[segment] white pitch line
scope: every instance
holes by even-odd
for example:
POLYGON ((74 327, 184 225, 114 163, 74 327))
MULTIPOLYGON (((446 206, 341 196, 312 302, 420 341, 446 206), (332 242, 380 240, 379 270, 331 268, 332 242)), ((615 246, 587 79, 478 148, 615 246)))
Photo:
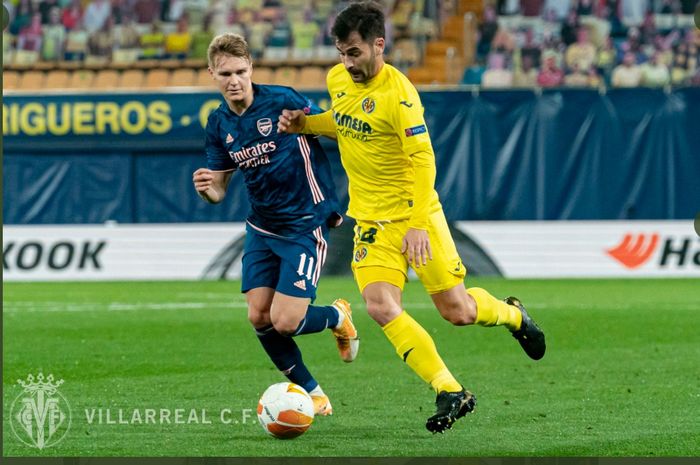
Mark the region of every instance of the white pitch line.
MULTIPOLYGON (((3 313, 12 314, 42 312, 63 312, 70 313, 81 312, 148 311, 171 310, 247 309, 247 303, 242 301, 172 302, 112 302, 106 304, 102 302, 69 302, 47 301, 22 301, 18 302, 3 302, 3 313)), ((598 310, 607 307, 603 305, 591 305, 583 302, 554 304, 542 302, 529 302, 526 307, 530 310, 558 310, 562 309, 573 310, 598 310)), ((661 311, 684 310, 700 311, 700 304, 687 302, 680 304, 668 304, 661 306, 657 305, 653 307, 661 311)), ((404 303, 403 308, 410 310, 430 310, 437 311, 432 303, 415 302, 417 303, 404 303)), ((612 305, 610 309, 616 311, 628 311, 645 307, 645 305, 628 303, 612 305)), ((353 301, 353 305, 357 310, 364 311, 364 304, 353 301)))
MULTIPOLYGON (((196 310, 219 309, 247 309, 247 303, 242 301, 213 302, 113 302, 106 304, 102 302, 82 302, 78 303, 45 301, 38 302, 30 301, 4 303, 3 313, 33 313, 40 312, 55 313, 66 312, 64 313, 115 311, 138 311, 149 310, 153 311, 164 310, 196 310)), ((433 303, 413 303, 404 305, 406 309, 412 310, 435 309, 433 303)), ((354 305, 364 310, 364 305, 355 302, 354 305)))
POLYGON ((232 299, 235 301, 239 301, 244 302, 245 298, 240 296, 242 295, 238 292, 222 293, 209 292, 205 293, 189 292, 179 292, 174 294, 175 297, 180 298, 187 299, 210 300, 225 300, 232 299))

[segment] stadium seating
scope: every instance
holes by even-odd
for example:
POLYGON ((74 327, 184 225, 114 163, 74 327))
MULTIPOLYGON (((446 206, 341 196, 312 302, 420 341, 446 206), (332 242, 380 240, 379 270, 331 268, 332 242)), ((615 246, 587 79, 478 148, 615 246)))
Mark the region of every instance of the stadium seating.
POLYGON ((203 87, 214 88, 215 84, 212 77, 207 69, 200 69, 196 74, 195 78, 194 85, 198 87, 203 87))
POLYGON ((298 71, 296 68, 288 66, 283 66, 276 69, 274 73, 273 83, 278 85, 291 86, 289 87, 298 85, 299 81, 298 76, 299 76, 298 71))
POLYGON ((479 18, 481 18, 483 14, 485 3, 483 0, 459 0, 457 14, 462 15, 466 13, 471 13, 475 14, 479 18))
POLYGON ((390 55, 391 61, 400 66, 404 64, 410 65, 418 64, 421 58, 418 44, 415 39, 407 38, 399 40, 395 43, 390 55))
POLYGON ((118 86, 121 88, 139 89, 142 87, 144 80, 144 71, 139 69, 127 69, 122 72, 120 76, 118 86))
POLYGON ((409 68, 407 74, 408 79, 415 84, 429 84, 437 80, 443 79, 446 73, 442 72, 438 72, 429 68, 425 67, 417 67, 415 68, 409 68))
POLYGON ((173 87, 189 87, 195 85, 195 72, 193 69, 185 68, 181 68, 173 71, 170 80, 169 85, 173 87))
POLYGON ((169 86, 169 78, 172 71, 165 69, 154 68, 146 71, 144 80, 142 84, 143 88, 151 89, 155 89, 169 86))
POLYGON ((4 71, 2 76, 3 86, 3 90, 13 90, 18 88, 21 76, 18 71, 4 71))
POLYGON ((92 85, 93 88, 102 90, 109 89, 113 89, 118 87, 119 81, 119 74, 116 70, 110 69, 103 69, 96 72, 92 85))
POLYGON ((253 81, 257 83, 264 84, 274 84, 274 73, 272 69, 268 67, 259 67, 255 66, 253 70, 253 81))
POLYGON ((326 73, 323 67, 315 66, 309 66, 301 69, 299 73, 298 80, 296 87, 300 89, 320 89, 325 87, 326 81, 326 73))
POLYGON ((69 87, 70 74, 68 70, 56 69, 47 72, 45 76, 45 81, 44 88, 49 89, 65 89, 69 87))
POLYGON ((18 89, 25 90, 40 90, 44 89, 45 79, 45 73, 42 71, 34 70, 30 70, 24 72, 21 77, 19 84, 18 89))
POLYGON ((72 89, 89 89, 92 87, 95 76, 95 71, 86 69, 76 69, 71 72, 68 84, 68 87, 72 89))

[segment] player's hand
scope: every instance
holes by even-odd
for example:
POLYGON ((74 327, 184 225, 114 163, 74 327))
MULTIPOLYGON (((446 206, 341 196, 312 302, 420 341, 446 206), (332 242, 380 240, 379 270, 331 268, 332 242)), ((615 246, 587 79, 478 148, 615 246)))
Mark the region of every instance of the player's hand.
POLYGON ((212 171, 206 168, 198 168, 193 174, 193 182, 195 190, 199 193, 205 193, 213 184, 213 175, 212 171))
POLYGON ((423 265, 427 265, 427 260, 433 260, 429 237, 427 231, 419 229, 409 228, 403 239, 401 254, 407 254, 408 262, 417 268, 423 265))
POLYGON ((284 109, 280 115, 278 120, 277 131, 279 133, 299 133, 304 129, 306 116, 303 110, 288 110, 284 109))

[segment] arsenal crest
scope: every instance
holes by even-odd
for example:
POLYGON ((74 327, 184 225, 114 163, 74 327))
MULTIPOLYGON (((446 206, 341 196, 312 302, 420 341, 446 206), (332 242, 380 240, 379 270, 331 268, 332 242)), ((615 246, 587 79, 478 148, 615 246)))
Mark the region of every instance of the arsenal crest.
POLYGON ((261 135, 265 137, 269 135, 271 132, 273 127, 272 122, 270 118, 262 118, 257 121, 257 128, 261 135))

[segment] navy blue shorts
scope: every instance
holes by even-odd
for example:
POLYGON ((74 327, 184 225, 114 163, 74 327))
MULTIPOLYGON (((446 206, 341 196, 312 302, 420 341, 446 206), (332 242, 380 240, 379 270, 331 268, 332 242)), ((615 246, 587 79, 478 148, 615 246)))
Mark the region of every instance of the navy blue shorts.
POLYGON ((261 287, 269 287, 285 295, 315 299, 316 291, 322 268, 327 256, 329 229, 325 224, 318 227, 309 233, 292 238, 288 238, 266 234, 258 230, 253 226, 247 223, 244 251, 242 259, 242 292, 261 287))

